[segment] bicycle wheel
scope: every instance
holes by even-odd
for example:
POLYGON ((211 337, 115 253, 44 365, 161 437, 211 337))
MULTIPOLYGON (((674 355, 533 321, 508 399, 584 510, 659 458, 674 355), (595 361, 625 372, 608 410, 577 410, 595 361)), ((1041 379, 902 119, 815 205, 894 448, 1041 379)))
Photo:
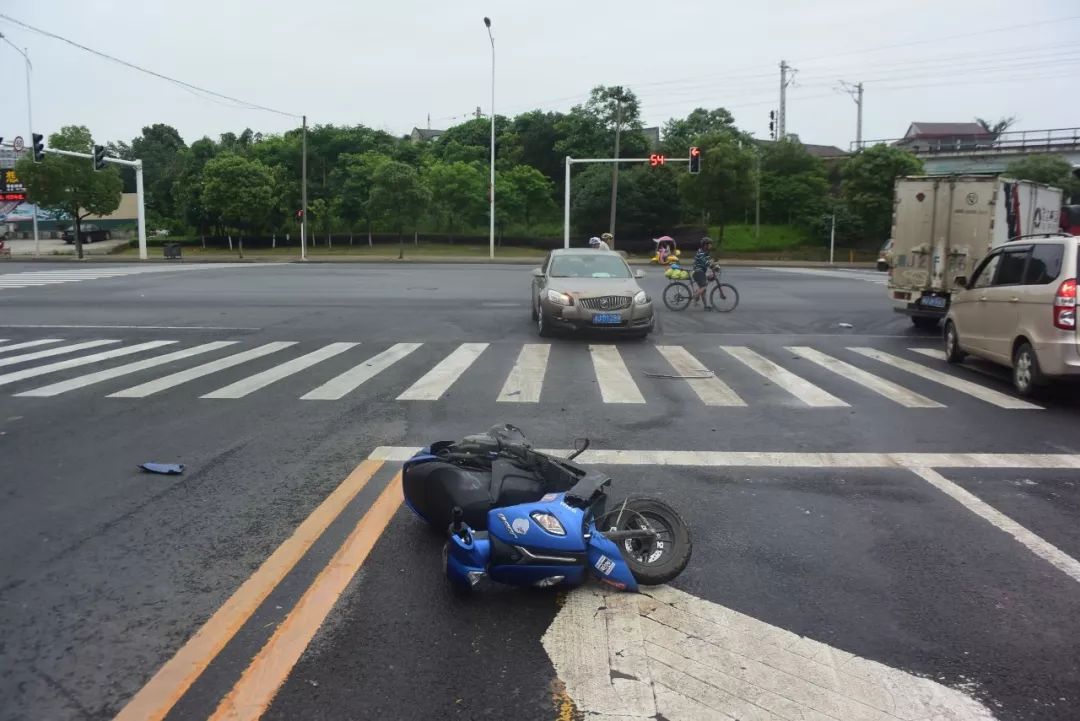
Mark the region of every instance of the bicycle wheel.
POLYGON ((692 289, 685 283, 676 281, 671 283, 664 289, 663 296, 664 305, 670 310, 675 311, 680 311, 686 309, 689 305, 693 296, 692 289))
POLYGON ((710 297, 710 304, 713 309, 720 312, 730 312, 736 308, 739 302, 739 295, 734 286, 724 283, 716 285, 711 292, 710 297))

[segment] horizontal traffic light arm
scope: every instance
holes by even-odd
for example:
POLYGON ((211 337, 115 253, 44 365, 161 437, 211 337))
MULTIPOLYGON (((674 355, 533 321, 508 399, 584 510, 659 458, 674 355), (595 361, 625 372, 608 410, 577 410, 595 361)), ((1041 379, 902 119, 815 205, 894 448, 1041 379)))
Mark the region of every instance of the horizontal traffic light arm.
MULTIPOLYGON (((83 158, 92 160, 95 157, 90 153, 84 153, 73 151, 62 150, 51 148, 46 148, 44 152, 47 154, 52 154, 71 157, 83 158)), ((110 163, 124 166, 135 167, 141 167, 142 163, 141 159, 133 160, 126 160, 106 156, 102 159, 107 163, 110 163)))

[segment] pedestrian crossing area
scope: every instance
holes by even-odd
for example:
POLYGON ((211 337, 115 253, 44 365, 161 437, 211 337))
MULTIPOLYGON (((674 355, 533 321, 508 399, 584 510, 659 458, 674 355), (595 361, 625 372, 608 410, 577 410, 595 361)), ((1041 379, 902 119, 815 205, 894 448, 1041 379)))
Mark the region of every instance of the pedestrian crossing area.
POLYGON ((91 280, 113 278, 140 274, 251 267, 258 264, 246 263, 197 263, 178 265, 149 265, 127 266, 106 265, 87 267, 67 267, 60 269, 41 271, 27 271, 8 273, 0 273, 0 294, 6 290, 11 290, 91 280))
POLYGON ((881 285, 887 285, 889 281, 888 274, 877 271, 843 268, 799 268, 777 267, 764 267, 760 269, 783 273, 815 276, 836 279, 836 278, 863 281, 881 285))
POLYGON ((484 342, 365 342, 357 340, 322 342, 227 340, 196 342, 171 339, 125 340, 114 338, 69 339, 50 338, 0 339, 0 397, 47 398, 87 393, 110 399, 191 398, 201 402, 238 401, 271 392, 304 403, 365 400, 371 397, 406 404, 434 403, 452 397, 462 402, 521 404, 598 404, 632 407, 654 403, 695 404, 723 412, 764 405, 813 410, 845 409, 874 402, 898 409, 935 411, 968 401, 1008 410, 1042 410, 1041 406, 1010 394, 1007 383, 946 364, 938 348, 893 346, 886 349, 857 345, 715 345, 571 344, 484 342))

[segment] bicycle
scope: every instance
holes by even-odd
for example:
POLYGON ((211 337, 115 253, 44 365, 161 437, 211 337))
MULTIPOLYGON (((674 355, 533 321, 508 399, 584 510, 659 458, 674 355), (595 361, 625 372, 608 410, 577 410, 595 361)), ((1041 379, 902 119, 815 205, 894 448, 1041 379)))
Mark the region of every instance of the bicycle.
MULTIPOLYGON (((715 283, 708 296, 710 307, 719 312, 732 312, 739 304, 739 295, 737 290, 732 284, 720 282, 721 272, 720 266, 713 264, 707 276, 707 283, 715 283)), ((682 311, 689 307, 695 295, 693 281, 674 280, 665 287, 662 297, 665 305, 670 311, 682 311)))

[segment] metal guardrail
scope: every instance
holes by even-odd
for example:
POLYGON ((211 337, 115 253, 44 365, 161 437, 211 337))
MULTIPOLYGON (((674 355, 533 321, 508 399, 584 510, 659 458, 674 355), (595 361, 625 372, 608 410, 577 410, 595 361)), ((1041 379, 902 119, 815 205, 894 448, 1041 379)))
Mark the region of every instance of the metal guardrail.
POLYGON ((849 146, 854 151, 880 144, 893 145, 900 145, 907 148, 917 155, 950 154, 988 154, 1023 151, 1037 151, 1075 149, 1080 148, 1080 128, 1062 128, 1056 129, 1013 131, 1006 131, 994 137, 976 138, 951 137, 947 139, 919 138, 905 138, 853 141, 849 146))

